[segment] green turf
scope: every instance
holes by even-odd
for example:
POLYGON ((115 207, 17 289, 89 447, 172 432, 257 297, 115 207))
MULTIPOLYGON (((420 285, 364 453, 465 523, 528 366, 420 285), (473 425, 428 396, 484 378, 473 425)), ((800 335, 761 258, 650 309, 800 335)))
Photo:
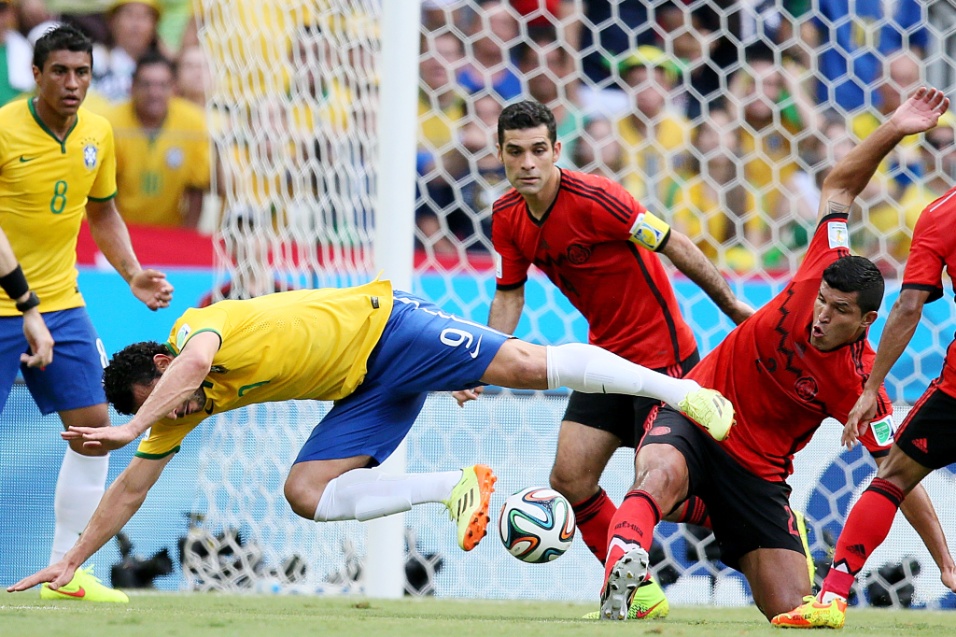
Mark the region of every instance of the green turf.
MULTIPOLYGON (((579 619, 590 607, 575 604, 446 600, 430 599, 391 601, 293 596, 241 596, 206 594, 135 594, 128 606, 39 601, 35 592, 15 594, 0 593, 0 637, 172 637, 176 636, 287 637, 304 636, 385 637, 550 637, 612 635, 662 635, 678 637, 735 637, 751 635, 794 635, 794 631, 773 630, 754 608, 724 609, 699 607, 674 609, 667 620, 650 622, 606 622, 579 619)), ((832 634, 881 636, 902 635, 912 637, 956 635, 956 612, 850 610, 845 630, 832 634)))

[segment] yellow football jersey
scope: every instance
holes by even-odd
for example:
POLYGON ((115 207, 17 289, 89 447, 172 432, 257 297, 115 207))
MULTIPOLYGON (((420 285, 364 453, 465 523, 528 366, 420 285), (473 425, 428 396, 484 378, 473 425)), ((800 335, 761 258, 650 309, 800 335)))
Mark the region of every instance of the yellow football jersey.
POLYGON ((211 330, 220 336, 221 345, 213 360, 212 370, 203 382, 207 399, 204 410, 178 419, 164 419, 154 424, 146 438, 142 440, 136 453, 140 457, 157 458, 176 452, 185 435, 209 416, 255 403, 301 399, 337 400, 352 394, 365 378, 367 359, 383 333, 393 305, 392 287, 389 281, 376 281, 355 288, 289 291, 240 301, 223 301, 205 308, 188 310, 174 323, 167 346, 177 355, 195 334, 211 330))
MULTIPOLYGON (((77 288, 76 253, 77 238, 88 199, 106 201, 116 194, 114 141, 111 126, 106 119, 81 108, 73 127, 62 142, 40 121, 31 99, 14 101, 0 109, 0 226, 7 235, 31 287, 41 298, 40 312, 48 312, 83 306, 84 302, 77 288)), ((19 316, 12 300, 3 295, 0 299, 0 316, 19 316)))
POLYGON ((210 186, 210 140, 203 109, 181 98, 172 98, 167 116, 160 130, 153 132, 144 130, 136 117, 131 101, 116 105, 109 118, 114 128, 117 164, 117 206, 124 219, 130 223, 172 227, 181 226, 183 222, 182 209, 183 195, 188 188, 204 190, 210 186))

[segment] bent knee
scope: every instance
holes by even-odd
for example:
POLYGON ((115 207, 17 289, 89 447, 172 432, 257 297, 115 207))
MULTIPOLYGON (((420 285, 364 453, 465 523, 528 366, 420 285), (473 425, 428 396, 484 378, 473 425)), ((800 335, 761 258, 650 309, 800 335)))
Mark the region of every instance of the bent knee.
POLYGON ((566 497, 572 505, 579 503, 594 495, 597 491, 599 486, 598 480, 601 474, 576 473, 568 472, 555 465, 552 469, 549 479, 550 487, 566 497))
POLYGON ((324 485, 318 486, 307 484, 300 480, 295 480, 290 478, 286 480, 284 487, 284 495, 292 510, 295 514, 306 519, 311 520, 315 519, 316 510, 324 489, 324 485))
POLYGON ((669 511, 678 502, 687 497, 689 486, 689 474, 685 458, 682 453, 670 445, 654 444, 640 449, 636 457, 635 466, 635 479, 633 488, 648 492, 656 499, 663 510, 669 511))

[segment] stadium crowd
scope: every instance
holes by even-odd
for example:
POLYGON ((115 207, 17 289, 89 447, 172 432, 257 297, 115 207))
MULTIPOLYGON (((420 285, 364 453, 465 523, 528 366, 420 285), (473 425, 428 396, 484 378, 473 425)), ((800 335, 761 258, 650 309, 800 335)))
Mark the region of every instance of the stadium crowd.
MULTIPOLYGON (((786 0, 755 2, 665 0, 424 0, 422 6, 416 208, 418 249, 451 260, 490 251, 491 203, 509 187, 493 143, 500 109, 521 96, 536 99, 554 111, 563 148, 559 165, 614 178, 644 205, 690 237, 720 267, 741 272, 792 270, 811 234, 821 184, 829 167, 875 128, 917 84, 928 81, 946 91, 956 71, 944 56, 956 43, 933 35, 956 21, 956 8, 946 1, 846 2, 839 0, 786 0)), ((231 99, 230 86, 213 86, 209 65, 224 66, 241 82, 242 68, 233 71, 216 46, 201 46, 199 33, 225 9, 212 1, 199 16, 190 0, 0 0, 0 105, 32 92, 31 45, 55 21, 74 23, 95 40, 94 79, 85 107, 111 119, 117 143, 119 208, 128 224, 190 228, 209 233, 225 215, 239 230, 267 223, 300 236, 340 238, 370 226, 370 209, 348 214, 324 201, 323 192, 368 189, 370 160, 343 139, 370 120, 358 105, 361 81, 340 69, 368 62, 348 33, 349 17, 318 2, 295 1, 281 9, 302 13, 291 30, 277 8, 249 0, 232 3, 233 19, 256 24, 257 38, 245 43, 251 53, 284 47, 284 94, 231 99), (351 185, 329 167, 348 165, 351 185), (297 162, 307 165, 304 176, 286 167, 297 162)), ((861 220, 853 229, 854 249, 875 260, 890 277, 900 274, 918 213, 952 183, 956 170, 952 141, 956 120, 948 115, 932 133, 907 139, 884 164, 861 200, 861 220)))

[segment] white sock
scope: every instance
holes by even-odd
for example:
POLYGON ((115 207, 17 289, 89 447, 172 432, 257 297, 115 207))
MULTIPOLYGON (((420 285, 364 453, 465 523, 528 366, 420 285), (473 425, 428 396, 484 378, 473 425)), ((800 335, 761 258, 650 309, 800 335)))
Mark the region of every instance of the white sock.
POLYGON ((61 466, 56 487, 54 500, 55 528, 50 560, 51 564, 58 562, 73 547, 92 516, 104 493, 109 464, 109 456, 84 456, 67 447, 61 466))
POLYGON ((359 520, 364 521, 410 510, 413 505, 430 502, 443 502, 463 475, 461 470, 431 473, 390 475, 382 473, 379 469, 354 469, 330 481, 320 499, 314 517, 315 521, 359 520))
POLYGON ((630 362, 601 348, 591 345, 575 343, 556 346, 547 346, 547 372, 549 389, 565 387, 586 393, 610 393, 645 396, 661 400, 674 407, 690 392, 700 388, 699 384, 691 380, 674 378, 630 362))

